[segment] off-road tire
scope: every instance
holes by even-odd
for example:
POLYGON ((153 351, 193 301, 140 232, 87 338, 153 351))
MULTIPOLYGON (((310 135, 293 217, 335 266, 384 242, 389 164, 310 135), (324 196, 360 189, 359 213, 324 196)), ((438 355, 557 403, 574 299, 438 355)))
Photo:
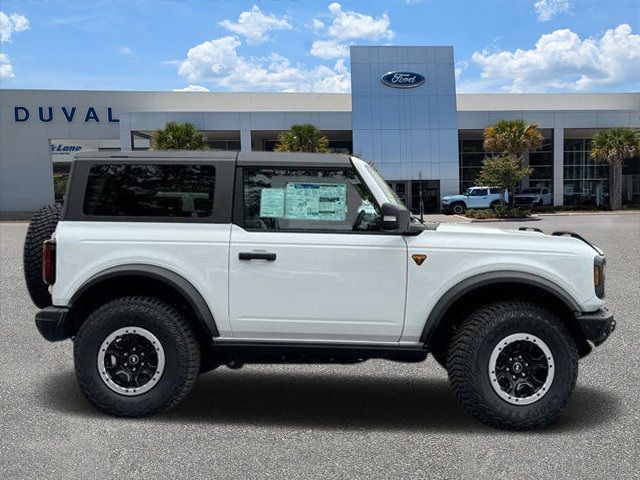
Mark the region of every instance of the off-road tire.
POLYGON ((454 334, 448 348, 447 363, 449 378, 458 400, 469 413, 489 426, 514 430, 523 430, 541 427, 552 421, 566 405, 574 388, 578 372, 578 352, 574 339, 556 315, 536 304, 523 301, 510 301, 489 304, 479 308, 464 319, 454 334), (502 399, 492 387, 489 375, 489 362, 491 353, 499 342, 514 333, 528 333, 536 336, 546 343, 554 357, 554 378, 546 393, 539 399, 527 405, 514 405, 502 399))
POLYGON ((466 210, 466 205, 462 202, 456 202, 451 205, 451 211, 453 214, 460 215, 464 214, 466 210))
POLYGON ((500 201, 495 201, 490 204, 490 209, 496 212, 501 205, 500 201))
POLYGON ((61 208, 60 204, 46 206, 37 211, 33 216, 27 231, 23 252, 23 264, 25 280, 29 294, 34 304, 41 309, 52 305, 52 301, 47 284, 44 283, 42 276, 42 250, 44 241, 50 239, 58 223, 60 216, 61 208))
POLYGON ((130 296, 116 299, 101 306, 92 313, 81 326, 74 340, 74 360, 77 380, 86 398, 98 409, 111 415, 127 417, 138 417, 152 414, 167 410, 179 403, 193 387, 200 370, 200 350, 198 342, 188 322, 180 312, 171 305, 152 297, 142 296, 130 296), (108 387, 98 371, 98 355, 102 344, 109 335, 121 328, 130 326, 143 328, 155 335, 162 345, 165 355, 165 363, 162 375, 156 384, 148 391, 136 396, 128 396, 117 393, 108 387))

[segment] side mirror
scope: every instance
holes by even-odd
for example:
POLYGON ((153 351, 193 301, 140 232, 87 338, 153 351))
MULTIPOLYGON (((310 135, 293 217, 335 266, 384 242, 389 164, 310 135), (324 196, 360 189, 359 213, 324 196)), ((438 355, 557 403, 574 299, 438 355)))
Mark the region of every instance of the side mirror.
POLYGON ((384 231, 394 231, 400 233, 406 232, 410 229, 411 219, 411 214, 409 210, 403 207, 390 203, 386 203, 381 206, 381 229, 384 231))

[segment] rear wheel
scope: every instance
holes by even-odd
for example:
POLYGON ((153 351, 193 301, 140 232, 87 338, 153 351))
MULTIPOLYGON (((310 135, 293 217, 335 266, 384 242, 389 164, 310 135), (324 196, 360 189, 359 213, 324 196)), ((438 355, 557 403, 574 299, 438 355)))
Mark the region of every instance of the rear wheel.
POLYGON ((31 221, 26 234, 23 252, 23 264, 25 279, 28 291, 32 300, 37 307, 44 308, 51 305, 52 301, 47 284, 44 283, 42 276, 42 254, 43 242, 50 239, 55 230, 60 217, 61 208, 60 204, 45 206, 35 213, 31 221))
POLYGON ((495 201, 490 204, 490 208, 495 212, 497 211, 501 204, 500 201, 495 201))
POLYGON ((463 214, 466 210, 466 205, 462 202, 456 202, 451 206, 451 210, 453 214, 459 215, 463 214))
POLYGON ((450 380, 458 399, 467 411, 484 423, 495 427, 520 430, 540 427, 552 421, 567 403, 574 388, 578 370, 578 353, 574 340, 561 322, 554 314, 535 304, 515 301, 494 303, 480 308, 468 316, 455 333, 448 349, 447 364, 450 380))
POLYGON ((175 405, 191 390, 200 370, 200 351, 197 339, 184 316, 170 305, 153 297, 122 297, 103 305, 93 312, 81 326, 74 341, 74 358, 77 379, 84 394, 95 407, 112 415, 134 417, 147 415, 168 409, 175 405))

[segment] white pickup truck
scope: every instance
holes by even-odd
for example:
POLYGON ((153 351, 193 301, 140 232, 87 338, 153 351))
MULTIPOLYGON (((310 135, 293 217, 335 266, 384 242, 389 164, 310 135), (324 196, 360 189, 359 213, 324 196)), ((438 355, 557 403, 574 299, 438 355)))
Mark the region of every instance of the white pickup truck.
POLYGON ((615 327, 612 313, 604 306, 604 255, 580 236, 564 232, 515 231, 416 222, 378 173, 368 164, 352 156, 247 152, 132 152, 112 154, 94 152, 80 155, 73 162, 64 208, 44 207, 32 220, 25 243, 25 274, 30 293, 40 309, 35 322, 42 336, 52 341, 72 338, 78 383, 90 402, 102 411, 119 416, 141 416, 169 409, 187 394, 201 372, 224 365, 235 369, 249 363, 354 363, 376 358, 417 363, 431 354, 447 370, 457 398, 470 413, 488 425, 513 429, 535 428, 550 422, 568 401, 578 374, 578 359, 605 340, 615 327))

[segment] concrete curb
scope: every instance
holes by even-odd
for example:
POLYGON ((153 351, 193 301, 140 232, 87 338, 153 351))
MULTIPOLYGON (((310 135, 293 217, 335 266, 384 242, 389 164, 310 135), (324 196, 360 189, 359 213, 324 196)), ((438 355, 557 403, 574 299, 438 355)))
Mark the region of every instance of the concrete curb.
POLYGON ((474 219, 463 216, 457 215, 453 215, 454 217, 465 220, 468 223, 488 223, 511 222, 524 222, 537 221, 542 220, 535 215, 531 217, 525 218, 506 218, 504 219, 500 218, 478 219, 474 219))
POLYGON ((538 213, 535 215, 542 216, 567 216, 590 215, 636 215, 640 214, 640 210, 626 210, 624 211, 594 211, 592 212, 588 211, 584 212, 576 211, 573 212, 569 211, 564 212, 562 211, 551 213, 538 213))

